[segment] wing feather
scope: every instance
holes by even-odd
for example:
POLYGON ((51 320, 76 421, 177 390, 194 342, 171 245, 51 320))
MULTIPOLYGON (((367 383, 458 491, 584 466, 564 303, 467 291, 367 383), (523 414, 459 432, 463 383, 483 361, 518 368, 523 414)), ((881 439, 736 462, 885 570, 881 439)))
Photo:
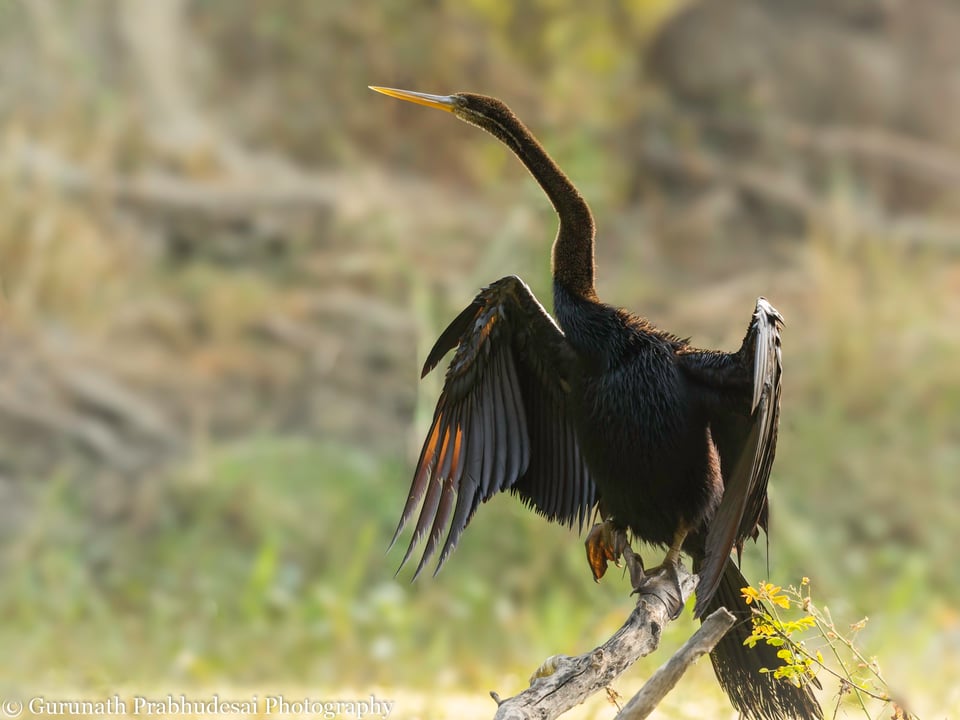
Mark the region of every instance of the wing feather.
POLYGON ((441 494, 423 556, 415 572, 414 577, 418 575, 424 566, 424 558, 430 556, 434 551, 443 534, 452 513, 457 496, 456 487, 461 477, 463 466, 460 461, 460 457, 463 447, 463 434, 459 423, 456 427, 448 454, 450 455, 449 470, 439 478, 442 485, 441 494))
POLYGON ((583 523, 596 501, 597 493, 581 458, 569 410, 570 377, 576 370, 576 357, 559 328, 520 279, 510 275, 486 287, 445 329, 428 355, 422 372, 430 372, 449 350, 456 348, 411 484, 394 542, 419 508, 419 516, 401 566, 408 561, 415 546, 426 537, 423 553, 415 573, 415 578, 438 548, 445 535, 435 571, 447 560, 480 503, 508 489, 549 519, 568 524, 583 523))
POLYGON ((497 430, 498 422, 497 405, 493 392, 493 383, 487 382, 480 385, 480 390, 483 397, 480 408, 483 413, 483 432, 487 439, 488 444, 483 453, 483 478, 480 484, 480 497, 490 497, 494 494, 493 481, 501 467, 500 454, 503 450, 503 438, 497 430))
POLYGON ((767 516, 767 488, 776 448, 779 419, 782 365, 780 332, 783 324, 783 317, 765 298, 759 298, 744 341, 739 351, 733 354, 692 352, 681 357, 684 366, 696 380, 715 389, 713 406, 710 410, 712 433, 720 455, 724 487, 722 499, 710 523, 706 541, 706 557, 700 572, 695 615, 700 616, 722 579, 724 565, 734 549, 740 552, 747 537, 757 538, 759 526, 766 530, 767 516))
POLYGON ((505 397, 508 381, 503 370, 503 357, 502 353, 497 353, 496 358, 497 382, 488 384, 493 391, 495 407, 497 411, 494 429, 497 438, 496 453, 497 463, 494 467, 494 482, 488 487, 488 491, 498 492, 506 480, 510 476, 509 471, 513 468, 509 465, 511 446, 517 439, 510 431, 510 419, 507 413, 505 397))

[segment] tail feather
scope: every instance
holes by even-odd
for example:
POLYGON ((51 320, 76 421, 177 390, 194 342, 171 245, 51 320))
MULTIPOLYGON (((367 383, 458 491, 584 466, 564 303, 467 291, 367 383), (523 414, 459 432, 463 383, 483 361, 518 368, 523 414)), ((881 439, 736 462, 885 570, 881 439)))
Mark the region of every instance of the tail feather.
POLYGON ((751 649, 743 644, 752 631, 751 612, 740 591, 748 584, 731 558, 727 560, 719 586, 708 602, 704 617, 724 606, 737 617, 737 622, 715 647, 710 656, 718 681, 734 706, 746 720, 822 720, 823 713, 809 683, 799 688, 786 680, 774 679, 772 673, 759 673, 760 668, 774 669, 784 663, 776 655, 777 649, 761 642, 751 649))

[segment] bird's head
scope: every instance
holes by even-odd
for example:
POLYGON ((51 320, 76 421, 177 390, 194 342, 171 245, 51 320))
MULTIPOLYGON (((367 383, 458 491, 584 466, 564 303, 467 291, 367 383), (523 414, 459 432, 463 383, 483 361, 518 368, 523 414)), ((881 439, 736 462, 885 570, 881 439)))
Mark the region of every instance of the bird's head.
POLYGON ((436 95, 376 86, 368 86, 375 91, 399 99, 449 112, 464 121, 502 137, 509 128, 520 123, 505 104, 496 98, 472 93, 457 93, 449 95, 436 95))

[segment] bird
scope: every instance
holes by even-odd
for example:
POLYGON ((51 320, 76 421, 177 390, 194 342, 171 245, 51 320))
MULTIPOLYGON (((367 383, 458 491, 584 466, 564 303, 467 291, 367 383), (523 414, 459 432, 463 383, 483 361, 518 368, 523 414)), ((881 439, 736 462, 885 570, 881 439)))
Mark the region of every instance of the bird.
POLYGON ((511 274, 488 285, 449 323, 428 354, 420 377, 425 377, 449 352, 453 353, 391 547, 420 509, 401 569, 418 543, 426 541, 414 578, 439 550, 435 575, 451 554, 481 502, 508 490, 548 520, 582 527, 595 510, 601 518, 586 537, 587 557, 597 581, 610 561, 625 556, 635 588, 653 573, 675 571, 683 552, 690 556, 698 578, 694 613, 699 619, 724 606, 739 620, 710 654, 716 675, 734 707, 749 720, 822 719, 822 711, 809 681, 798 686, 759 671, 783 665, 772 646, 743 647, 751 632, 750 609, 740 591, 748 585, 732 555, 768 526, 767 488, 777 442, 781 394, 783 317, 766 298, 758 297, 740 348, 732 352, 699 349, 637 314, 599 300, 595 283, 595 220, 586 200, 528 129, 502 100, 470 92, 438 95, 370 85, 377 93, 447 112, 493 136, 512 151, 544 191, 560 221, 551 254, 554 317, 550 315, 523 280, 511 274), (630 546, 631 539, 667 550, 660 567, 646 570, 630 546))

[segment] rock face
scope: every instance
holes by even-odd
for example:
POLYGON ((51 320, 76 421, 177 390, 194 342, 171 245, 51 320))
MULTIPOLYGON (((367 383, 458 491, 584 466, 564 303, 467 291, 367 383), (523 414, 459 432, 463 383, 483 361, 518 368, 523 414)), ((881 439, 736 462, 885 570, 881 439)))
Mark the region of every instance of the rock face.
POLYGON ((646 71, 662 92, 663 102, 641 110, 635 126, 634 185, 638 199, 651 191, 668 200, 663 216, 686 219, 680 224, 666 219, 660 233, 674 252, 701 255, 697 237, 705 240, 703 249, 717 246, 717 239, 761 247, 778 238, 802 239, 841 196, 856 226, 921 242, 956 240, 960 226, 960 202, 955 191, 960 174, 960 77, 955 69, 960 66, 960 6, 948 0, 897 1, 849 0, 723 0, 691 3, 664 25, 643 58, 646 71))
POLYGON ((960 147, 960 128, 950 120, 960 114, 960 76, 954 71, 960 63, 960 46, 955 41, 960 28, 960 6, 948 0, 845 0, 841 2, 797 0, 724 0, 695 3, 666 25, 648 55, 649 70, 678 100, 702 110, 751 111, 801 122, 879 126, 949 146, 960 147))

